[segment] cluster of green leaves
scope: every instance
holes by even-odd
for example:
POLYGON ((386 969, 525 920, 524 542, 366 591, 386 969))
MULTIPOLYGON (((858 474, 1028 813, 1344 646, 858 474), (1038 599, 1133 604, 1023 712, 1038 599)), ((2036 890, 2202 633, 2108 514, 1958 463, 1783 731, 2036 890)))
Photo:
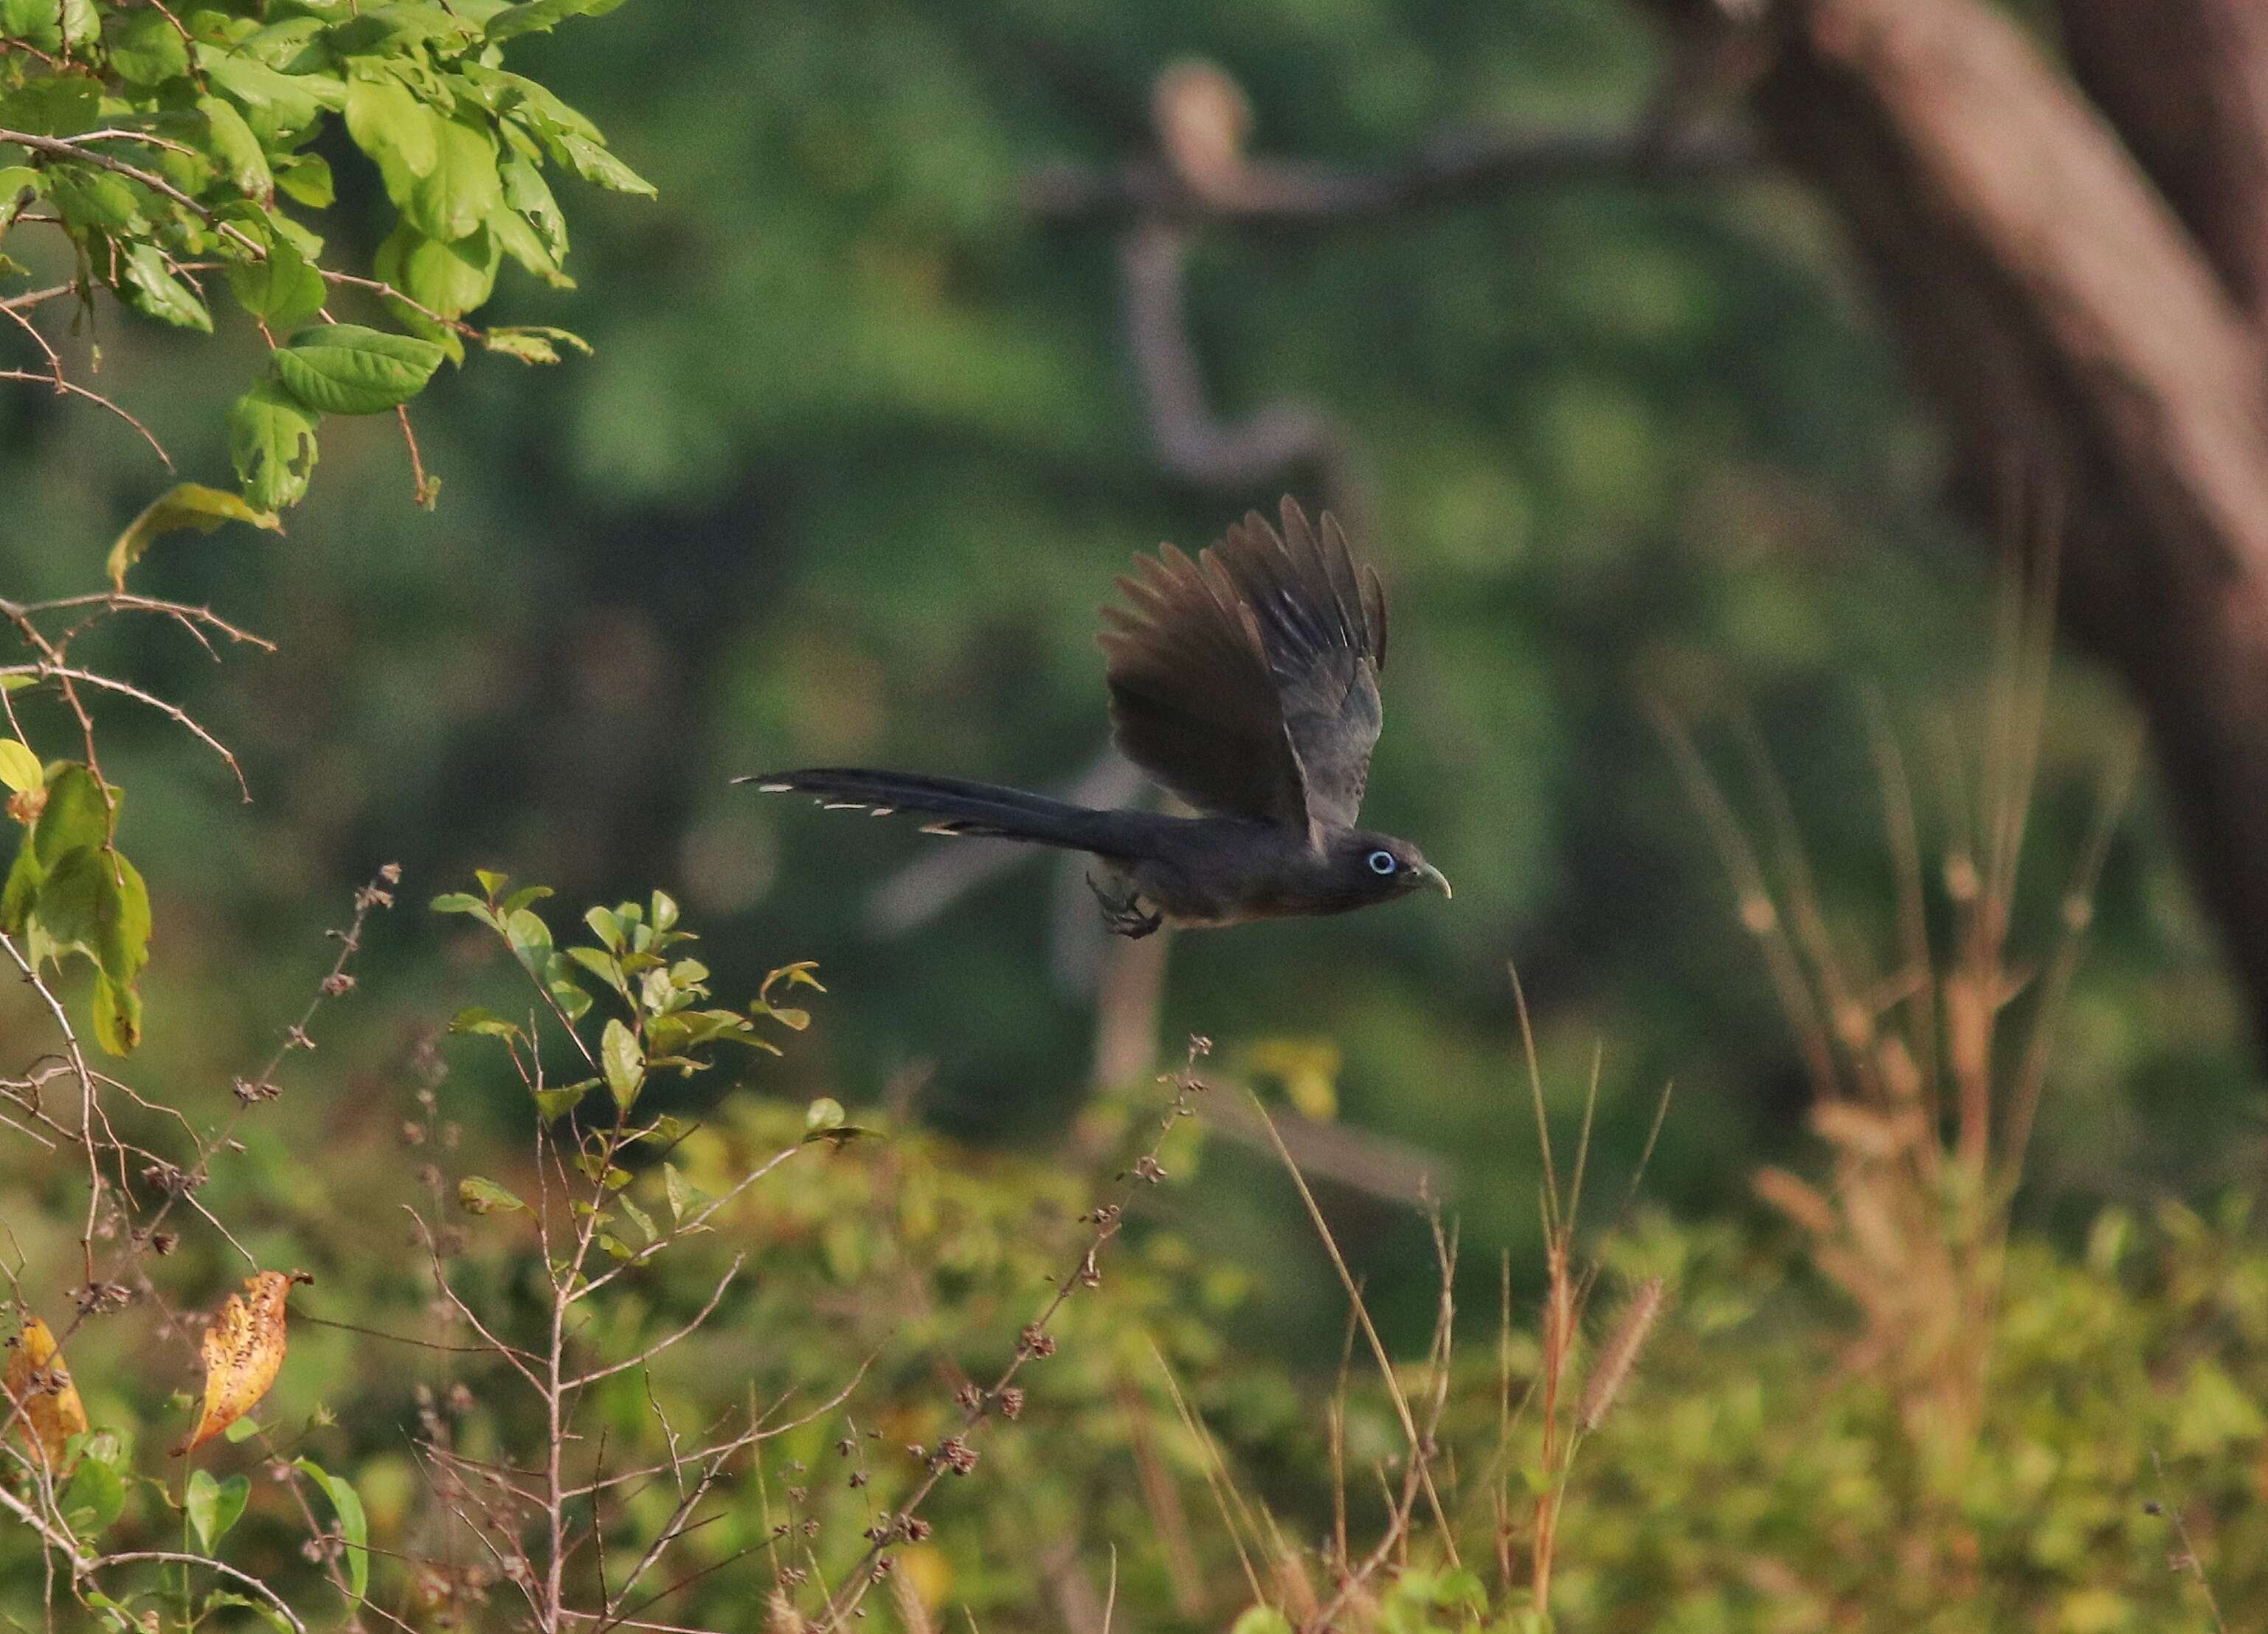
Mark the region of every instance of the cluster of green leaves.
POLYGON ((142 1033, 142 1002, 136 984, 147 960, 151 922, 149 894, 138 869, 118 850, 114 840, 122 795, 84 763, 61 761, 43 768, 27 747, 14 738, 0 738, 0 783, 9 790, 7 813, 25 829, 0 894, 0 930, 18 938, 35 968, 80 955, 94 968, 93 1031, 103 1049, 122 1056, 138 1045, 142 1033))
MULTIPOLYGON (((578 1157, 586 1177, 601 1185, 650 1248, 661 1239, 652 1217, 621 1192, 633 1177, 616 1159, 637 1142, 672 1149, 691 1126, 670 1113, 635 1125, 631 1115, 651 1078, 667 1071, 685 1078, 716 1064, 712 1047, 727 1044, 780 1054, 757 1029, 760 1019, 798 1032, 811 1024, 807 1011, 772 1002, 773 992, 801 985, 824 991, 808 961, 770 972, 745 1012, 711 1005, 710 970, 700 961, 671 953, 698 936, 681 927, 678 904, 659 890, 644 905, 593 906, 583 917, 593 940, 559 947, 533 904, 553 894, 548 886, 511 887, 508 876, 484 870, 475 872, 480 893, 449 892, 433 899, 434 910, 474 917, 503 938, 594 1072, 568 1084, 550 1086, 535 1069, 534 1017, 527 1027, 477 1006, 455 1016, 451 1031, 500 1039, 522 1065, 536 1110, 547 1126, 575 1115, 588 1093, 604 1087, 615 1115, 585 1133, 578 1157), (585 981, 595 977, 610 1009, 592 1043, 583 1025, 597 1003, 585 981)), ((695 1228, 690 1217, 708 1199, 665 1161, 663 1193, 674 1228, 695 1228)), ((460 1201, 471 1212, 532 1209, 492 1180, 469 1176, 460 1185, 460 1201)), ((807 1116, 813 1138, 848 1137, 838 1103, 815 1103, 807 1116)), ((638 1252, 615 1233, 609 1209, 597 1209, 598 1243, 618 1260, 638 1252)))
MULTIPOLYGON (((238 399, 230 417, 232 454, 247 501, 262 512, 296 503, 306 492, 324 416, 383 413, 413 399, 446 357, 461 363, 467 339, 528 362, 556 362, 563 330, 476 328, 461 320, 488 300, 505 258, 552 284, 566 284, 567 223, 544 173, 551 166, 608 188, 651 193, 651 187, 608 151, 597 128, 541 85, 502 66, 509 42, 577 16, 609 11, 620 0, 225 0, 171 8, 122 0, 5 0, 0 6, 0 243, 22 217, 53 225, 70 241, 80 302, 102 283, 131 308, 172 325, 210 333, 215 323, 203 275, 217 272, 269 344, 266 376, 238 399), (319 214, 335 202, 335 178, 317 144, 337 121, 377 170, 397 217, 366 274, 327 264, 325 238, 295 210, 319 214), (328 320, 333 284, 372 283, 403 333, 328 320)), ((0 296, 24 283, 28 270, 0 254, 0 296)))
MULTIPOLYGON (((161 1515, 177 1513, 198 1553, 219 1559, 222 1543, 245 1517, 253 1499, 253 1479, 242 1470, 219 1477, 202 1467, 188 1471, 178 1502, 159 1481, 135 1470, 131 1439, 114 1429, 101 1428, 73 1434, 65 1445, 56 1482, 55 1513, 76 1537, 92 1548, 123 1520, 132 1523, 128 1498, 138 1490, 161 1515)), ((292 1469, 323 1494, 333 1508, 349 1586, 357 1598, 366 1592, 370 1570, 368 1513, 351 1481, 333 1474, 305 1454, 291 1460, 292 1469)), ((287 1634, 292 1626, 280 1616, 275 1603, 221 1586, 197 1596, 186 1622, 198 1627, 221 1609, 243 1610, 287 1634)), ((137 1634, 151 1626, 148 1612, 90 1586, 82 1586, 83 1604, 117 1634, 137 1634)), ((249 1417, 233 1422, 223 1434, 232 1445, 249 1441, 260 1433, 260 1425, 249 1417)))

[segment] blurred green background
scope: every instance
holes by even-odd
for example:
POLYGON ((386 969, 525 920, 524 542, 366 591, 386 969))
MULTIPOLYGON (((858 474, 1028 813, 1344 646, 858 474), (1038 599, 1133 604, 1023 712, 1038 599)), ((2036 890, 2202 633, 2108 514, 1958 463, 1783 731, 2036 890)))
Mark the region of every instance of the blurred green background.
MULTIPOLYGON (((1227 492, 1163 475, 1123 342, 1113 236, 1035 224, 1019 191, 1039 166, 1116 161, 1142 133, 1153 77, 1187 55, 1220 63, 1252 97, 1256 152, 1364 165, 1451 128, 1615 129, 1635 117, 1660 67, 1653 40, 1617 0, 1086 6, 1037 0, 985 8, 824 0, 696 9, 645 1, 526 44, 526 68, 599 120, 660 202, 575 189, 572 293, 507 273, 490 317, 572 328, 598 354, 549 371, 481 357, 420 399, 415 418, 441 503, 421 513, 393 421, 336 422, 286 539, 236 529, 153 554, 142 587, 213 606, 280 644, 217 667, 175 631, 104 632, 106 662, 183 703, 241 754, 255 801, 162 720, 106 710, 106 762, 130 791, 122 836, 157 896, 146 1077, 216 1106, 328 963, 318 935, 379 863, 401 862, 405 891, 293 1102, 332 1138, 378 1137, 400 1111, 372 1094, 415 1035, 499 979, 466 969, 476 944, 417 906, 480 865, 553 883, 570 903, 668 888, 705 929, 720 973, 816 958, 831 989, 816 1028, 761 1084, 864 1105, 913 1086, 923 1116, 971 1138, 1047 1149, 1092 1088, 1096 1004, 1057 924, 1066 878, 1033 857, 895 937, 869 931, 868 895, 946 843, 728 788, 733 774, 813 761, 892 765, 1056 789, 1086 773, 1107 740, 1094 611, 1132 554, 1167 538, 1192 548, 1289 485, 1316 503, 1314 472, 1227 492)), ((1309 233, 1208 233, 1190 261, 1191 328, 1223 415, 1298 397, 1346 429, 1396 631, 1368 816, 1418 841, 1457 884, 1454 902, 1182 938, 1171 948, 1157 1036, 1169 1059, 1189 1030, 1213 1035, 1229 1068, 1330 1043, 1339 1120, 1420 1153, 1454 1196, 1472 1267, 1534 1262, 1536 1171, 1506 961, 1521 970, 1563 1115, 1602 1046, 1601 1150, 1626 1174, 1666 1081, 1678 1087, 1647 1191, 1679 1211, 1742 1210, 1757 1162, 1806 1159, 1801 1071, 1724 875, 1646 709, 1660 698, 1719 746, 1748 713, 1784 773, 1828 902, 1880 939, 1889 875, 1861 703, 1885 698, 1933 810, 1933 734, 1963 735, 1988 666, 1992 551, 1940 506, 1940 457, 1815 205, 1763 173, 1716 182, 1566 184, 1309 233)), ((2026 1208, 2076 1221, 2102 1201, 2207 1192, 2259 1163, 2253 1046, 2146 780, 2110 857, 2095 940, 2057 1056, 2026 1208)), ((0 394, 0 581, 14 595, 90 588, 109 540, 166 479, 127 430, 30 388, 0 394)), ((211 342, 104 311, 97 320, 106 386, 151 423, 194 479, 226 480, 221 417, 258 344, 240 321, 211 342)), ((1283 1187, 1237 1185, 1233 1155, 1174 1206, 1270 1278, 1270 1342, 1293 1352, 1339 1321, 1317 1253, 1283 1187)), ((2037 944, 2127 712, 2111 687, 2074 658, 2062 666, 2032 838, 2037 944)), ((1349 1189, 1325 1189, 1361 1270, 1420 1270, 1430 1255, 1415 1213, 1349 1189)), ((376 178, 343 143, 331 155, 346 200, 381 231, 376 178)), ((1388 1277, 1388 1314, 1419 1321, 1431 1298, 1423 1275, 1388 1277)))

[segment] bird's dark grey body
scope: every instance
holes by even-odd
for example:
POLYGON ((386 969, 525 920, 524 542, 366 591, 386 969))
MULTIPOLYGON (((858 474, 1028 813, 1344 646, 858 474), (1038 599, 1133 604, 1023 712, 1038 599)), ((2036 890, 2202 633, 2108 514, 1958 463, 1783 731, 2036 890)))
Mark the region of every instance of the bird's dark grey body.
POLYGON ((1355 565, 1336 522, 1326 513, 1319 534, 1288 498, 1280 536, 1256 514, 1194 561, 1168 546, 1138 562, 1138 576, 1118 581, 1129 605, 1104 609, 1113 724, 1121 748, 1150 775, 1204 813, 1195 817, 1084 807, 1024 791, 953 778, 858 769, 814 768, 739 779, 770 790, 807 791, 828 806, 921 816, 931 832, 992 835, 1090 853, 1101 865, 1089 877, 1112 929, 1138 937, 1161 926, 1216 927, 1270 917, 1339 913, 1447 883, 1410 843, 1354 826, 1381 718, 1376 678, 1386 656, 1385 602, 1376 574, 1355 565))

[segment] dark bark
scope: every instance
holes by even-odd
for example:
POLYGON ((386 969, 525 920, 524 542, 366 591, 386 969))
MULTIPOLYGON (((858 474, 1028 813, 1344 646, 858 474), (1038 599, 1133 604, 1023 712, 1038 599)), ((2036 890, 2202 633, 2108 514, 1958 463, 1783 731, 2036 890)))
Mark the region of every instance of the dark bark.
POLYGON ((2063 0, 2065 46, 2074 76, 2169 201, 2243 311, 2257 322, 2268 312, 2268 11, 2250 0, 2063 0))
MULTIPOLYGON (((2192 85, 2206 75, 2195 53, 2139 65, 2113 100, 2132 123, 2128 150, 2102 113, 2006 17, 1981 0, 1782 0, 1765 18, 1769 55, 1747 94, 1771 146, 1842 216, 1918 382, 1940 410, 1964 460, 1967 489, 1989 519, 2022 513, 2014 482, 2056 499, 2066 627, 2120 671, 2147 716, 2154 751, 2179 814, 2202 903, 2218 923, 2258 1019, 2268 1023, 2268 418, 2250 294, 2258 284, 2256 217, 2268 192, 2241 208, 2194 179, 2206 140, 2173 118, 2183 61, 2192 85), (2163 192, 2141 166, 2162 166, 2163 192)), ((2129 26, 2095 13, 2162 11, 2116 0, 2073 1, 2074 41, 2090 55, 2129 26)), ((1651 0, 1680 30, 1705 40, 1726 13, 1710 0, 1651 0)), ((2247 123, 2227 109, 2205 124, 2225 151, 2245 148, 2247 123)), ((2213 0, 2168 0, 2169 10, 2205 14, 2213 0)), ((2099 84, 2117 77, 2095 60, 2099 84)))

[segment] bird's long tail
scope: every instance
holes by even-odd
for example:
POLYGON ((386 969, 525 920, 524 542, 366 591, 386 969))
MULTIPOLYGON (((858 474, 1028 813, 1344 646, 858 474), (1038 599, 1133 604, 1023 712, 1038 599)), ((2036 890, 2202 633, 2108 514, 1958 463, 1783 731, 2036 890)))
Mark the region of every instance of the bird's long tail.
POLYGON ((959 779, 864 769, 818 768, 755 775, 733 779, 767 791, 800 791, 813 796, 828 809, 861 810, 875 815, 902 813, 924 819, 924 831, 948 835, 998 837, 1110 856, 1133 855, 1137 813, 1101 811, 1013 789, 959 779))

